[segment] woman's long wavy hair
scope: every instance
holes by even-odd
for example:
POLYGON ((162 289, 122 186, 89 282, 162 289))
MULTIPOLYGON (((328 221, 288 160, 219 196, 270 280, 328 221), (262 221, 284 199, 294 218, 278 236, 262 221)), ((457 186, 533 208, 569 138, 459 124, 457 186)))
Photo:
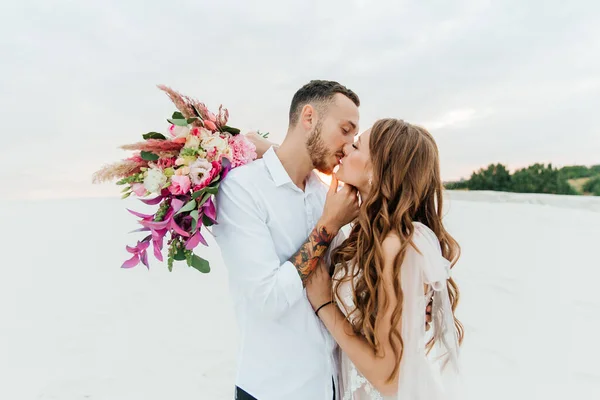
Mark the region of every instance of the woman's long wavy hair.
MULTIPOLYGON (((397 234, 401 240, 401 249, 394 262, 394 289, 398 301, 392 315, 392 327, 398 327, 402 317, 403 293, 401 286, 401 268, 408 246, 412 244, 414 230, 413 221, 421 222, 432 230, 439 240, 443 256, 454 266, 460 255, 460 246, 445 229, 442 222, 443 198, 443 185, 441 180, 437 145, 429 132, 422 128, 396 119, 381 119, 372 126, 369 144, 372 173, 371 190, 361 204, 359 214, 348 238, 332 253, 332 267, 338 265, 344 270, 343 276, 354 279, 354 301, 355 307, 352 325, 355 333, 364 336, 376 353, 380 354, 380 345, 376 338, 376 333, 389 302, 387 298, 382 305, 378 302, 380 291, 384 290, 381 283, 384 265, 382 243, 389 234, 397 234), (353 270, 352 264, 359 267, 353 270)), ((393 380, 398 373, 403 351, 403 339, 398 329, 392 329, 388 337, 397 361, 388 381, 393 380)), ((454 312, 459 301, 459 291, 455 282, 451 278, 447 282, 450 300, 454 312)), ((464 332, 462 325, 455 316, 455 326, 461 344, 464 332)), ((338 293, 340 281, 335 281, 334 292, 338 293)), ((432 338, 427 345, 428 351, 435 345, 432 338)))

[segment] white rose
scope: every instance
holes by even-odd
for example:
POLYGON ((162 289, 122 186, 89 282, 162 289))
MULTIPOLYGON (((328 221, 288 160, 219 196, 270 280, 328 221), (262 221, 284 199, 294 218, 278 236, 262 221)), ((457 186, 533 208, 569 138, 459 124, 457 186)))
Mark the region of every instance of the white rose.
POLYGON ((199 135, 200 139, 205 139, 213 136, 213 133, 210 131, 204 128, 198 128, 200 129, 200 133, 199 135))
POLYGON ((221 154, 227 152, 229 146, 227 140, 224 139, 218 136, 212 136, 202 140, 202 146, 205 150, 210 151, 213 147, 216 148, 218 153, 221 154))
POLYGON ((169 127, 169 132, 172 136, 176 138, 187 137, 190 131, 190 130, 187 126, 183 126, 171 125, 170 129, 169 127))
POLYGON ((199 147, 200 143, 200 138, 196 136, 192 135, 189 135, 184 146, 186 148, 191 148, 196 149, 199 147))
POLYGON ((144 180, 144 186, 149 192, 154 193, 160 193, 162 187, 167 183, 167 178, 164 174, 160 169, 151 169, 147 171, 147 175, 144 180))

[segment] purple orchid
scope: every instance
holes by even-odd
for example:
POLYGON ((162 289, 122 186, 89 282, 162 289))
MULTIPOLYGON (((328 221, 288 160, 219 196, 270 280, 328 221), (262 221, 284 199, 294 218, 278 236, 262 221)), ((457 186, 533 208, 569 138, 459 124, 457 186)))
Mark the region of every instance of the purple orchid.
POLYGON ((147 255, 147 249, 150 244, 146 237, 143 241, 138 241, 136 247, 126 246, 127 252, 134 254, 131 258, 123 263, 122 268, 130 268, 134 267, 139 264, 140 260, 148 269, 149 267, 147 255))

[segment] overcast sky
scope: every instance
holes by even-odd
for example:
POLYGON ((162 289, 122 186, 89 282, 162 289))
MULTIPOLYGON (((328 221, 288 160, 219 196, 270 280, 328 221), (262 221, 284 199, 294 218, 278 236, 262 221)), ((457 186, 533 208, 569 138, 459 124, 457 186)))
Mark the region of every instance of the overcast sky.
POLYGON ((64 197, 119 195, 113 185, 91 186, 90 175, 103 165, 128 155, 116 147, 139 140, 141 133, 167 129, 164 119, 174 111, 169 99, 154 86, 161 82, 200 99, 215 109, 221 102, 231 110, 231 126, 270 131, 273 139, 282 140, 287 126, 287 111, 294 92, 310 79, 335 79, 357 92, 361 98, 361 132, 380 117, 395 117, 426 126, 436 138, 441 151, 443 178, 449 180, 470 175, 471 171, 493 162, 503 162, 513 169, 535 162, 552 162, 557 165, 600 163, 600 1, 486 1, 462 0, 448 1, 313 1, 190 1, 43 1, 21 0, 0 4, 0 110, 4 132, 0 154, 1 198, 64 197))

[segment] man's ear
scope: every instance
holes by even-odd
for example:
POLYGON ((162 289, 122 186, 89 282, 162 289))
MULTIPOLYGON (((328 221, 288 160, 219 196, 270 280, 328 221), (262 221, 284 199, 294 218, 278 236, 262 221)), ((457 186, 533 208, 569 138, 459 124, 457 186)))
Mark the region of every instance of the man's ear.
POLYGON ((300 122, 305 130, 311 130, 316 119, 316 117, 315 110, 313 106, 309 104, 305 104, 307 105, 304 105, 301 111, 300 118, 300 122))

